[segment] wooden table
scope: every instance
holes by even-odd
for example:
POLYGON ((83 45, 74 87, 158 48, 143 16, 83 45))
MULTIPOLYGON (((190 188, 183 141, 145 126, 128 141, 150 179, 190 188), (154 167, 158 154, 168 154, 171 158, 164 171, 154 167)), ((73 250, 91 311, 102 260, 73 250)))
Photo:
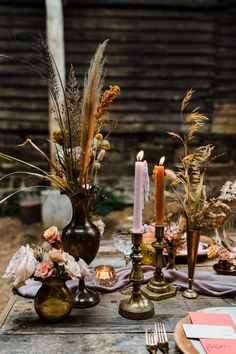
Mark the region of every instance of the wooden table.
MULTIPOLYGON (((189 310, 194 311, 205 308, 214 307, 229 306, 223 299, 216 297, 210 297, 201 295, 195 300, 189 300, 182 297, 181 292, 177 292, 177 296, 164 300, 155 303, 155 316, 149 320, 137 321, 128 320, 122 317, 118 313, 118 308, 120 300, 129 296, 131 290, 125 290, 123 291, 102 295, 100 303, 94 307, 86 309, 73 309, 71 314, 64 322, 57 324, 46 324, 41 321, 36 314, 33 307, 33 300, 14 295, 1 315, 0 324, 0 354, 21 354, 25 353, 36 354, 72 354, 79 353, 83 354, 87 353, 102 354, 122 353, 127 354, 131 353, 140 354, 146 353, 144 335, 145 329, 156 321, 164 321, 170 342, 170 354, 175 353, 180 353, 173 339, 173 334, 174 328, 178 321, 186 316, 189 310)), ((119 262, 123 264, 122 258, 117 258, 117 253, 108 252, 112 248, 108 245, 101 247, 100 257, 95 261, 98 263, 109 263, 118 264, 119 262), (107 257, 108 254, 113 257, 107 257)), ((209 263, 205 259, 205 262, 201 262, 197 266, 209 267, 209 263)))

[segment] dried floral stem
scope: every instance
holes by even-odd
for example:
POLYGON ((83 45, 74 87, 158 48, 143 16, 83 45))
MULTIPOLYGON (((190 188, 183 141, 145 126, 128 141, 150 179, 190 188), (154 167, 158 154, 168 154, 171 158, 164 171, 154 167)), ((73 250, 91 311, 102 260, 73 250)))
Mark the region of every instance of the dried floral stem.
POLYGON ((187 93, 182 102, 181 109, 181 119, 188 127, 187 132, 183 136, 169 131, 170 136, 179 140, 183 146, 184 150, 184 155, 178 164, 178 171, 176 174, 176 178, 172 184, 173 190, 184 213, 187 221, 188 228, 195 230, 199 228, 200 226, 199 212, 204 200, 203 189, 204 175, 205 169, 209 162, 214 146, 210 145, 202 146, 196 148, 190 151, 189 146, 190 142, 195 138, 196 134, 202 126, 202 125, 209 119, 202 114, 196 108, 186 115, 183 120, 183 111, 190 102, 194 91, 191 88, 187 93), (177 184, 181 184, 184 188, 184 198, 176 189, 177 184))
POLYGON ((84 89, 84 93, 82 106, 81 125, 81 151, 80 174, 80 181, 86 178, 85 183, 86 185, 88 181, 85 174, 89 164, 91 157, 91 151, 90 151, 96 127, 96 113, 100 98, 102 86, 103 72, 104 62, 103 55, 107 42, 106 40, 99 46, 93 59, 90 66, 87 78, 85 80, 84 89))

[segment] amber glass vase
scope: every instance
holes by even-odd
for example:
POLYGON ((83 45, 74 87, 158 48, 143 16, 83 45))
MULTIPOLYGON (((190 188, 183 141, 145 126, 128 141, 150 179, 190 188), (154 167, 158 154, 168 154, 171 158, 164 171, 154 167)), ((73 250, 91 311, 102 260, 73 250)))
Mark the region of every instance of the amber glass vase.
POLYGON ((34 306, 37 313, 40 318, 47 322, 59 322, 65 319, 70 313, 72 309, 73 305, 73 295, 65 283, 66 279, 59 277, 51 276, 42 280, 42 285, 36 294, 34 300, 34 306))
MULTIPOLYGON (((72 218, 69 224, 62 230, 62 239, 63 249, 74 257, 78 261, 81 257, 88 265, 92 262, 96 256, 100 245, 100 232, 96 225, 93 224, 91 220, 91 214, 93 210, 96 199, 96 193, 85 194, 79 193, 77 194, 67 196, 70 198, 72 206, 72 218)), ((80 308, 84 308, 96 305, 99 301, 99 295, 95 292, 85 287, 84 278, 81 278, 79 282, 79 286, 75 293, 74 303, 74 307, 80 308)))

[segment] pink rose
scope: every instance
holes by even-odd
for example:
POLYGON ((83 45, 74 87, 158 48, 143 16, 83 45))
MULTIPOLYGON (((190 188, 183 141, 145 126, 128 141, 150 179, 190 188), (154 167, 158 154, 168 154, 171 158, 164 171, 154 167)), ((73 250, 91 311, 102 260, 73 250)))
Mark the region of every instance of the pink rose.
POLYGON ((51 275, 53 272, 54 267, 52 262, 48 261, 42 261, 42 262, 38 264, 34 273, 34 276, 39 278, 43 278, 43 279, 51 275))
POLYGON ((58 231, 58 228, 55 226, 53 226, 49 228, 44 232, 43 237, 45 240, 51 244, 58 241, 61 241, 61 237, 58 231))

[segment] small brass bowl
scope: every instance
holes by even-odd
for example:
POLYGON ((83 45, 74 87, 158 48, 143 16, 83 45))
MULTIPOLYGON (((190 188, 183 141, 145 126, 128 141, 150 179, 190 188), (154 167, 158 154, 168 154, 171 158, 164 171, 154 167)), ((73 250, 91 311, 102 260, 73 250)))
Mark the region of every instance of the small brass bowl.
POLYGON ((93 273, 94 279, 97 285, 107 287, 112 287, 116 282, 118 278, 115 270, 114 267, 113 267, 109 265, 100 265, 96 267, 95 266, 94 275, 93 273))

